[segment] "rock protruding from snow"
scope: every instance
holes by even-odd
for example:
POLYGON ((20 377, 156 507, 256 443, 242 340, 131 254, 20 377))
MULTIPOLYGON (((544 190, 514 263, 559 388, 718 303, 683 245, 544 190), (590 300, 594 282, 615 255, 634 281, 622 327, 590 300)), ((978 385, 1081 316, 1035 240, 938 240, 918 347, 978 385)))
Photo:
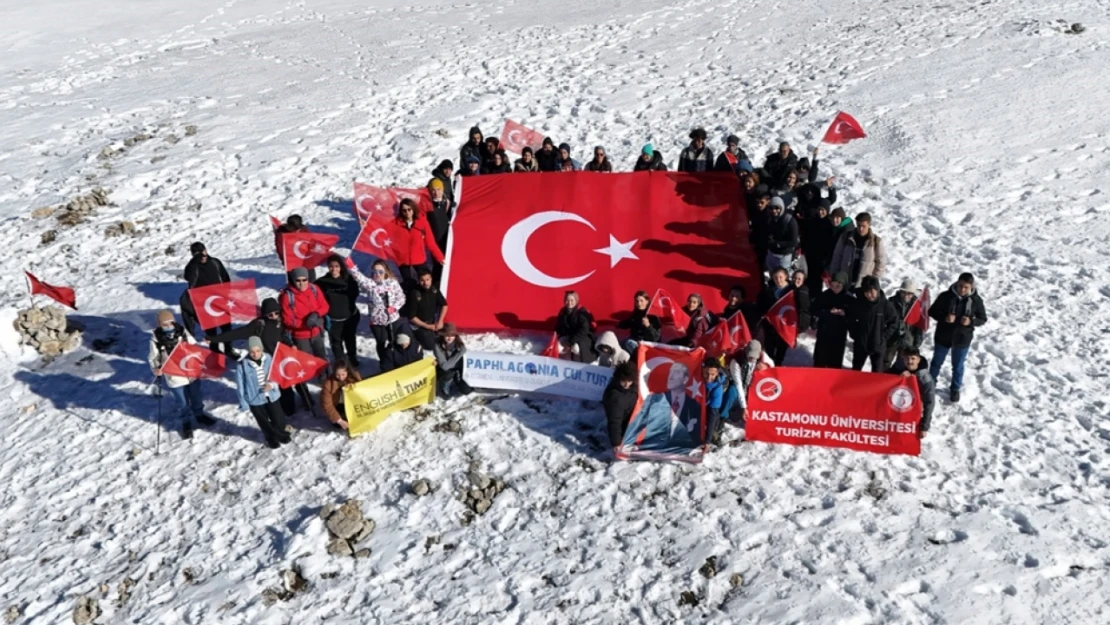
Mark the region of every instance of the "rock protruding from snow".
POLYGON ((94 622, 100 616, 101 612, 97 600, 84 596, 80 596, 73 612, 72 618, 75 625, 88 625, 94 622))
POLYGON ((108 197, 109 191, 99 187, 86 194, 75 197, 61 207, 54 213, 58 222, 65 226, 74 226, 84 222, 94 215, 99 207, 107 206, 109 202, 108 197))
POLYGON ((340 505, 328 504, 321 509, 320 517, 324 522, 329 533, 330 539, 326 547, 328 553, 334 555, 353 556, 357 558, 370 556, 370 549, 356 549, 357 545, 366 539, 376 528, 375 521, 365 518, 361 510, 361 503, 357 500, 350 500, 340 505))
POLYGON ((5 612, 5 623, 8 625, 14 624, 22 615, 22 608, 17 605, 10 605, 5 612))
POLYGON ((466 476, 467 482, 459 492, 458 497, 468 509, 463 518, 464 524, 469 524, 473 519, 475 515, 483 515, 491 508, 494 500, 505 488, 505 483, 499 478, 492 478, 480 471, 477 465, 472 464, 466 476))
POLYGON ((425 496, 431 492, 431 483, 426 479, 418 479, 410 485, 409 489, 412 494, 421 497, 425 496))
POLYGON ((280 573, 281 581, 281 587, 271 587, 264 590, 261 595, 264 605, 270 606, 280 601, 288 601, 308 587, 308 582, 297 568, 285 570, 280 573))
POLYGON ((36 306, 19 311, 16 319, 13 324, 23 344, 29 345, 46 358, 51 359, 63 353, 73 351, 81 344, 81 329, 78 324, 67 321, 65 312, 61 307, 52 305, 40 308, 36 306))

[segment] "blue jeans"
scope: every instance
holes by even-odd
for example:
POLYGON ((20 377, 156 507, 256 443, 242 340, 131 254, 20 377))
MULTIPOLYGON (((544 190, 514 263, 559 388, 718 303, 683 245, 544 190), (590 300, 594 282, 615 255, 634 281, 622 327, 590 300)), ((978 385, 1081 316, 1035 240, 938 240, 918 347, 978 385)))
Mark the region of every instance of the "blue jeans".
POLYGON ((945 361, 951 352, 952 366, 952 379, 950 389, 958 392, 962 387, 963 383, 964 367, 967 356, 969 352, 970 347, 955 348, 951 348, 939 345, 935 345, 934 350, 933 359, 930 365, 930 373, 936 381, 945 361))
POLYGON ((199 380, 194 380, 187 385, 174 388, 169 388, 170 393, 173 397, 179 408, 179 415, 184 422, 190 422, 192 418, 203 414, 203 402, 201 394, 201 386, 199 380))
POLYGON ((731 414, 734 407, 737 407, 739 403, 739 395, 736 386, 730 384, 724 395, 724 401, 720 413, 722 420, 731 421, 738 424, 743 428, 743 410, 739 411, 735 417, 731 414))

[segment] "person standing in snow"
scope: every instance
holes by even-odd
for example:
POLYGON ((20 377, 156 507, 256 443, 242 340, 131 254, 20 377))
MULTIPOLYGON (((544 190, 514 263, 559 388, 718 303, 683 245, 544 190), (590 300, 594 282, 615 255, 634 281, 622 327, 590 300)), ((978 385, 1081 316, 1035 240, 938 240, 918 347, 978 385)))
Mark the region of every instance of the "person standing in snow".
POLYGON ((599 337, 596 344, 596 350, 598 354, 598 359, 593 363, 599 366, 610 368, 614 368, 629 361, 631 355, 621 347, 615 333, 611 331, 605 331, 599 337))
POLYGON ((735 135, 730 134, 726 139, 726 149, 717 158, 714 169, 716 171, 739 173, 739 165, 740 161, 750 161, 747 155, 739 146, 739 138, 735 135))
POLYGON ((396 279, 385 262, 379 259, 374 261, 371 268, 371 277, 367 278, 359 272, 356 265, 348 258, 346 264, 369 303, 370 330, 374 338, 380 367, 385 360, 387 350, 396 336, 401 333, 412 333, 409 324, 400 317, 399 310, 406 304, 406 297, 400 284, 396 279))
POLYGON ((295 346, 299 350, 323 359, 328 358, 324 341, 325 319, 329 312, 329 305, 321 289, 309 282, 309 271, 303 267, 299 267, 290 272, 291 281, 279 294, 278 298, 282 309, 282 321, 290 335, 295 346))
POLYGON ((691 143, 681 152, 677 171, 691 173, 700 173, 712 170, 714 163, 712 150, 706 146, 707 132, 702 128, 696 128, 690 134, 691 143))
POLYGON ((881 278, 885 275, 887 260, 883 240, 871 229, 871 214, 864 212, 856 216, 855 223, 855 230, 843 233, 835 246, 829 269, 831 273, 846 272, 850 277, 852 286, 859 287, 864 278, 870 276, 881 278))
POLYGON ((703 372, 705 388, 705 401, 707 429, 708 436, 717 445, 720 441, 720 432, 722 425, 722 411, 724 407, 724 399, 727 388, 727 379, 723 374, 720 361, 713 358, 706 358, 703 364, 703 372))
POLYGON ((580 163, 571 157, 571 146, 565 142, 559 145, 558 154, 556 161, 556 171, 580 171, 581 167, 580 163))
POLYGON ((579 294, 574 291, 566 291, 564 298, 564 306, 558 313, 554 330, 558 340, 560 357, 574 361, 589 363, 597 358, 594 350, 593 317, 586 308, 579 306, 579 294))
POLYGON ((522 150, 521 158, 516 160, 513 169, 514 173, 532 173, 540 171, 539 163, 534 157, 533 151, 531 147, 524 147, 522 150))
POLYGON ((772 218, 770 207, 771 196, 765 185, 757 186, 750 196, 754 201, 748 202, 749 240, 756 254, 756 259, 761 271, 768 269, 766 265, 768 250, 768 242, 770 225, 772 218))
POLYGON ((419 270, 427 266, 427 251, 430 251, 434 260, 441 264, 445 264, 445 258, 437 243, 427 219, 418 212, 416 203, 407 197, 400 202, 398 217, 394 221, 395 226, 393 230, 394 242, 393 246, 397 254, 397 259, 402 285, 407 288, 415 287, 419 270))
POLYGON ((356 304, 359 293, 358 284, 346 269, 341 256, 334 254, 327 259, 327 273, 317 279, 315 284, 323 293, 328 305, 327 322, 326 327, 334 361, 344 360, 357 367, 359 362, 357 355, 357 329, 361 316, 356 304))
POLYGON ((448 311, 447 302, 439 289, 433 285, 433 276, 426 268, 419 271, 417 285, 406 293, 406 302, 402 315, 409 319, 409 323, 414 329, 414 337, 424 350, 431 350, 435 344, 437 333, 442 327, 448 311))
POLYGON ((823 368, 842 369, 846 348, 851 312, 855 307, 855 299, 847 288, 849 279, 846 273, 840 272, 832 277, 829 289, 824 291, 814 299, 811 309, 812 316, 816 321, 815 325, 817 332, 813 360, 815 368, 823 368))
POLYGON ((173 313, 168 310, 160 310, 157 315, 158 327, 153 330, 148 351, 148 363, 159 387, 164 381, 179 408, 179 413, 181 420, 181 436, 186 439, 193 438, 194 422, 204 426, 211 426, 216 423, 215 419, 204 413, 200 380, 164 374, 162 370, 175 347, 182 341, 193 346, 196 342, 188 331, 175 321, 173 313))
POLYGON ((885 358, 885 362, 888 369, 892 366, 900 351, 906 348, 919 349, 923 341, 924 334, 920 327, 908 326, 904 323, 906 316, 917 303, 920 290, 916 283, 908 278, 903 280, 900 288, 890 300, 898 316, 899 322, 898 330, 888 346, 885 358))
POLYGON ((593 159, 586 164, 585 169, 587 171, 606 173, 611 173, 613 170, 610 162, 607 158, 605 148, 597 145, 594 149, 594 154, 593 159))
POLYGON ((820 294, 824 288, 824 280, 836 242, 836 237, 833 224, 829 217, 829 211, 828 200, 820 200, 815 213, 800 223, 801 244, 808 268, 808 287, 812 295, 820 294))
POLYGON ((472 392, 472 388, 463 378, 466 348, 458 334, 454 323, 447 322, 439 332, 439 338, 433 350, 436 362, 437 394, 443 398, 448 398, 457 393, 467 395, 472 392))
POLYGON ((786 171, 795 170, 798 161, 797 157, 793 152, 789 143, 785 141, 779 143, 778 151, 767 155, 763 168, 769 178, 768 183, 778 185, 785 179, 786 171))
POLYGON ((535 158, 538 164, 539 170, 543 172, 550 172, 559 171, 558 161, 559 155, 559 151, 555 149, 555 145, 553 141, 550 137, 545 137, 542 143, 541 149, 535 154, 535 158))
POLYGON ((662 154, 654 149, 653 145, 649 143, 643 146, 641 153, 634 166, 633 171, 667 171, 667 167, 663 160, 662 154))
POLYGON ((291 437, 286 430, 285 416, 278 402, 280 391, 277 384, 268 380, 270 370, 273 364, 272 357, 264 352, 261 338, 253 336, 248 340, 248 355, 236 364, 236 387, 241 411, 251 413, 260 427, 268 447, 274 449, 291 442, 291 437))
MULTIPOLYGON (((283 239, 286 234, 306 233, 310 232, 309 228, 305 225, 301 216, 295 214, 289 216, 284 223, 279 226, 274 232, 275 246, 277 255, 283 266, 285 266, 284 247, 283 239)), ((310 279, 314 277, 310 275, 310 279)))
POLYGON ((471 158, 475 158, 480 166, 482 162, 488 158, 487 146, 483 141, 483 133, 477 125, 470 129, 468 142, 463 145, 460 150, 460 163, 464 164, 468 163, 471 158))
POLYGON ((924 439, 930 427, 935 403, 936 388, 935 381, 929 370, 929 363, 920 353, 918 349, 913 347, 906 347, 900 351, 900 357, 894 364, 890 372, 907 377, 915 377, 917 381, 919 392, 922 402, 922 416, 918 430, 918 439, 924 439))
POLYGON ((779 300, 790 292, 792 288, 787 270, 781 266, 772 270, 770 275, 771 281, 760 293, 757 300, 757 306, 760 322, 755 331, 758 336, 762 336, 762 346, 776 367, 781 366, 785 358, 789 346, 786 342, 766 319, 766 314, 779 300))
POLYGON ((607 387, 603 393, 602 403, 606 417, 609 441, 615 455, 617 450, 621 445, 636 404, 638 400, 638 390, 635 385, 637 375, 634 367, 628 362, 617 367, 607 387))
MULTIPOLYGON (((204 243, 198 241, 189 246, 192 257, 184 269, 184 277, 189 289, 208 286, 230 282, 231 278, 223 263, 219 259, 209 256, 208 252, 204 243)), ((182 295, 179 302, 182 314, 183 327, 192 335, 199 322, 187 289, 182 295)), ((239 354, 228 345, 223 352, 230 358, 238 358, 239 354)), ((231 323, 212 329, 217 333, 226 331, 231 329, 231 323)))
POLYGON ((791 282, 792 290, 795 295, 795 302, 797 325, 797 333, 807 332, 811 326, 811 298, 809 290, 806 284, 806 272, 799 270, 795 270, 791 276, 791 282))
MULTIPOLYGON (((430 207, 425 216, 431 230, 436 246, 445 254, 447 249, 450 232, 450 223, 453 216, 454 204, 444 195, 445 189, 441 180, 434 177, 428 184, 430 207)), ((443 264, 433 259, 433 282, 438 286, 442 276, 443 264)))
POLYGON ((353 368, 345 361, 339 360, 335 364, 333 373, 325 380, 321 393, 321 401, 325 414, 331 423, 343 430, 348 430, 349 426, 345 406, 345 389, 361 381, 361 377, 357 369, 353 368))
POLYGON ((952 378, 950 388, 950 401, 959 402, 963 379, 965 363, 974 336, 975 328, 987 323, 987 315, 983 301, 974 286, 974 276, 970 273, 962 273, 950 289, 941 293, 929 308, 929 316, 938 322, 934 337, 934 356, 929 370, 935 381, 950 353, 952 362, 952 378))
POLYGON ((455 202, 453 183, 454 167, 452 163, 449 159, 445 159, 431 172, 432 178, 440 182, 444 197, 451 206, 454 206, 455 202))
POLYGON ((692 348, 696 347, 701 338, 711 331, 716 322, 715 316, 704 305, 704 301, 700 294, 692 293, 688 297, 684 310, 689 317, 689 322, 682 337, 675 338, 670 344, 692 348))
POLYGON ((494 152, 491 158, 487 173, 490 174, 495 174, 512 173, 512 166, 508 157, 505 151, 499 149, 494 152))
POLYGON ((854 308, 851 312, 849 331, 854 341, 853 350, 852 368, 861 371, 865 362, 870 360, 872 373, 885 373, 884 357, 887 346, 897 331, 899 320, 896 312, 881 290, 878 278, 868 275, 863 280, 858 292, 854 308))
POLYGON ((792 267, 799 242, 799 234, 798 225, 792 214, 787 213, 782 197, 772 197, 769 203, 769 218, 766 228, 766 245, 767 253, 764 266, 769 270, 780 268, 788 270, 792 267))
POLYGON ((633 311, 629 317, 619 322, 617 328, 629 331, 629 338, 624 341, 624 348, 631 354, 635 352, 642 341, 657 342, 661 341, 661 320, 656 316, 648 313, 650 306, 650 298, 646 292, 641 290, 635 293, 633 311))

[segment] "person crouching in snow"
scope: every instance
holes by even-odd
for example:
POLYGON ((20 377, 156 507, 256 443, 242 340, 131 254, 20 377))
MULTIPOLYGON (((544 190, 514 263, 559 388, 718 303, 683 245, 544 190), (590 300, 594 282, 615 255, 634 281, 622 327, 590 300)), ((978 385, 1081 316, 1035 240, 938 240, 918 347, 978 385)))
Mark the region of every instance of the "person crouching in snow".
POLYGON ((703 299, 699 294, 695 293, 688 296, 687 304, 684 310, 689 315, 690 321, 683 336, 671 341, 672 344, 689 347, 695 347, 697 343, 712 327, 716 321, 713 315, 703 304, 703 299))
POLYGON ((709 437, 715 444, 719 444, 722 421, 721 413, 724 406, 724 398, 727 388, 727 379, 722 373, 720 361, 708 357, 703 363, 703 370, 705 385, 705 403, 709 437))
POLYGON ((922 417, 918 430, 918 439, 924 439, 931 425, 932 415, 935 404, 936 388, 935 381, 929 370, 929 364, 917 348, 908 347, 901 350, 899 359, 889 372, 907 377, 912 376, 916 378, 922 403, 922 417))
POLYGON ((558 338, 560 358, 581 362, 592 362, 596 357, 594 352, 593 319, 589 311, 579 305, 579 295, 574 291, 566 291, 564 298, 564 307, 560 309, 556 320, 555 333, 558 338))
POLYGON ((352 368, 345 360, 340 359, 336 361, 333 372, 324 383, 321 393, 321 401, 325 414, 331 423, 343 430, 349 429, 345 405, 344 389, 361 381, 361 377, 357 370, 352 368))
POLYGON ((469 384, 464 381, 463 376, 466 349, 458 334, 454 323, 447 322, 439 332, 439 337, 433 350, 436 361, 437 392, 440 397, 447 398, 457 392, 464 395, 471 393, 472 389, 469 384))
POLYGON ((635 385, 637 376, 635 368, 629 363, 625 363, 617 367, 609 384, 603 393, 602 402, 606 417, 608 435, 611 447, 615 452, 621 445, 638 398, 638 390, 635 385))
POLYGON ((272 357, 264 352, 262 340, 255 335, 248 339, 248 356, 238 362, 236 368, 236 387, 241 411, 249 411, 255 418, 269 448, 275 449, 291 441, 291 437, 285 430, 285 416, 279 403, 280 389, 276 383, 267 380, 273 363, 272 357))
POLYGON ((758 340, 752 340, 742 351, 738 351, 729 365, 728 374, 730 383, 724 398, 721 414, 722 419, 734 422, 743 428, 746 415, 748 390, 750 386, 755 372, 769 368, 768 364, 764 360, 762 345, 758 340))
POLYGON ((423 359, 423 351, 420 344, 414 341, 409 334, 403 332, 396 335, 393 343, 387 351, 386 358, 381 363, 381 373, 395 370, 423 359))
POLYGON ((203 412, 203 401, 200 380, 177 376, 163 374, 162 369, 176 346, 182 342, 192 345, 197 343, 183 326, 176 322, 172 312, 168 310, 161 310, 157 315, 158 326, 153 332, 149 346, 148 363, 160 386, 164 379, 179 408, 179 413, 182 421, 181 436, 186 439, 192 438, 194 426, 193 421, 205 426, 210 426, 216 423, 214 419, 203 412))
POLYGON ((631 355, 621 347, 614 332, 610 331, 605 331, 600 336, 596 344, 596 349, 598 356, 595 364, 605 367, 614 368, 629 361, 631 355))

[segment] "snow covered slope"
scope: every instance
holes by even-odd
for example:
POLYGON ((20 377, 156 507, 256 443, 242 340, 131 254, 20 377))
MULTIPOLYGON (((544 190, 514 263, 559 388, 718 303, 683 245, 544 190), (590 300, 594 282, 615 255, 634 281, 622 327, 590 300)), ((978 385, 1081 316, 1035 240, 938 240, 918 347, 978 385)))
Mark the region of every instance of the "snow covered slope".
MULTIPOLYGON (((101 623, 1062 623, 1109 622, 1110 395, 1103 355, 1110 349, 1110 201, 1110 81, 1106 80, 1110 27, 1103 2, 666 0, 634 2, 256 0, 1 2, 5 26, 0 36, 0 209, 9 260, 0 276, 0 428, 1 610, 13 606, 19 623, 66 623, 79 594, 101 599, 101 623), (163 431, 161 456, 154 455, 158 400, 147 393, 146 334, 156 310, 177 302, 189 242, 198 239, 239 274, 274 290, 282 282, 265 216, 299 213, 320 230, 354 237, 350 181, 419 186, 440 158, 453 158, 472 123, 496 136, 506 115, 572 144, 578 157, 598 143, 626 169, 646 141, 674 160, 691 126, 704 125, 715 139, 736 131, 749 153, 762 154, 783 137, 808 152, 836 110, 852 111, 870 132, 869 140, 822 150, 822 169, 837 176, 848 212, 870 211, 893 259, 892 281, 907 275, 942 289, 962 270, 975 271, 992 320, 976 335, 962 404, 941 402, 921 458, 887 458, 831 450, 744 444, 713 454, 699 467, 606 463, 600 410, 583 402, 496 396, 393 417, 375 434, 351 443, 302 414, 295 446, 271 454, 225 383, 206 383, 207 400, 222 424, 188 442, 163 431), (9 321, 26 302, 22 270, 77 288, 88 348, 45 366, 17 347, 9 321), (378 526, 365 561, 327 557, 320 505, 355 497, 378 526), (472 460, 509 484, 489 512, 467 526, 454 496, 472 460), (71 229, 30 214, 98 187, 110 189, 113 204, 71 229), (311 586, 288 601, 266 607, 260 595, 295 565, 311 586), (436 490, 422 499, 405 493, 414 479, 429 478, 436 490), (104 229, 125 219, 140 234, 106 239, 104 229), (709 580, 697 572, 711 555, 720 571, 709 580), (123 579, 135 580, 126 602, 114 605, 123 579), (1085 33, 1065 35, 1060 21, 1084 23, 1085 33), (460 435, 436 430, 448 418, 461 422, 460 435), (699 604, 679 605, 688 590, 699 604)), ((483 336, 470 344, 508 350, 530 349, 528 341, 483 336)))

